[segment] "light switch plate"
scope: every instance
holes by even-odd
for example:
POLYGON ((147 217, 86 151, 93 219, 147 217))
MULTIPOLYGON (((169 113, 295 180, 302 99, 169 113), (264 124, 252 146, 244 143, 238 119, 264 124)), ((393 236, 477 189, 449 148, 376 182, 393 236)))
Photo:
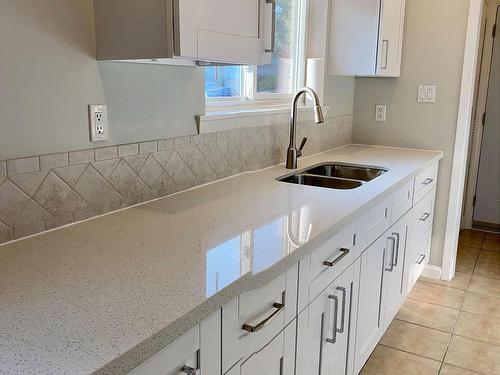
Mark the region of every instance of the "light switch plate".
POLYGON ((385 122, 386 120, 386 116, 387 106, 384 104, 378 104, 380 105, 376 105, 375 116, 375 121, 380 122, 385 122))
POLYGON ((92 142, 108 140, 108 135, 109 131, 108 127, 107 106, 102 104, 98 104, 96 105, 89 105, 89 119, 90 141, 92 142))
POLYGON ((419 103, 423 103, 434 104, 436 101, 436 96, 437 86, 435 85, 418 85, 417 102, 419 103))

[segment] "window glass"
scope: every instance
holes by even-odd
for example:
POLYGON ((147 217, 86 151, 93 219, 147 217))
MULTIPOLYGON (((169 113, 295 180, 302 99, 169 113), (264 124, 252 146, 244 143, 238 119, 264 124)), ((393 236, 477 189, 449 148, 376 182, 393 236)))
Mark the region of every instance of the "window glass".
POLYGON ((293 20, 294 14, 294 0, 276 0, 276 7, 275 44, 275 50, 272 56, 272 60, 271 64, 259 66, 257 68, 257 93, 276 93, 287 94, 292 93, 293 89, 294 66, 293 55, 293 33, 294 24, 293 20))
POLYGON ((205 94, 207 98, 222 97, 241 97, 243 92, 242 83, 243 70, 241 66, 211 66, 205 68, 205 94))

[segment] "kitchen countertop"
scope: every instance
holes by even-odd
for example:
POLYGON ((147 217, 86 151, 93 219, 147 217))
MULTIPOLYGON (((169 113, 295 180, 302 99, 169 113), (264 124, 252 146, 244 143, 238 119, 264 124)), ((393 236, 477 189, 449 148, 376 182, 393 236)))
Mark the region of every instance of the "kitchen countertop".
POLYGON ((299 160, 299 169, 322 162, 335 161, 386 167, 388 172, 357 189, 335 190, 277 182, 277 177, 290 173, 283 165, 246 173, 94 219, 0 246, 0 374, 123 374, 148 358, 243 292, 265 285, 339 230, 400 187, 429 165, 443 157, 441 152, 371 146, 350 145, 299 160))

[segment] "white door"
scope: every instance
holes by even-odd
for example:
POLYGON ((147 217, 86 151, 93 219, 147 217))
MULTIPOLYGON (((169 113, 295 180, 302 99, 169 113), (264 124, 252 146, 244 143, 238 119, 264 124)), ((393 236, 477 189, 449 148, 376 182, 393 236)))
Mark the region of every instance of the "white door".
POLYGON ((361 257, 361 265, 359 289, 359 297, 356 340, 355 372, 358 373, 361 369, 382 336, 384 331, 383 310, 384 303, 383 298, 384 271, 386 260, 386 249, 387 241, 385 236, 382 236, 364 251, 361 257))
MULTIPOLYGON (((490 228, 499 228, 500 224, 500 43, 497 30, 497 36, 494 43, 487 102, 485 124, 483 128, 483 132, 477 184, 476 191, 476 198, 473 217, 473 223, 481 227, 490 228)), ((497 18, 496 23, 498 29, 500 26, 500 6, 497 11, 497 18)))
POLYGON ((376 70, 378 75, 387 76, 399 76, 400 74, 402 47, 404 24, 405 0, 381 0, 381 12, 380 17, 377 66, 376 70))
POLYGON ((385 236, 387 240, 387 254, 385 264, 384 286, 385 302, 384 323, 386 329, 396 315, 404 300, 406 295, 406 287, 404 281, 404 265, 406 246, 406 241, 408 230, 408 215, 406 215, 392 227, 390 229, 385 236))

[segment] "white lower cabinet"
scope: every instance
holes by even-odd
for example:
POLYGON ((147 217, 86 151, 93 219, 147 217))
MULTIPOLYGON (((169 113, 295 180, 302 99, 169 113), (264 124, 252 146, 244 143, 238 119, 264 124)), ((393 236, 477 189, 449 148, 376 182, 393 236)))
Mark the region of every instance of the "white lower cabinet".
POLYGON ((351 265, 312 302, 298 317, 296 375, 322 374, 327 375, 344 375, 353 373, 353 362, 356 315, 359 273, 359 259, 351 265))

